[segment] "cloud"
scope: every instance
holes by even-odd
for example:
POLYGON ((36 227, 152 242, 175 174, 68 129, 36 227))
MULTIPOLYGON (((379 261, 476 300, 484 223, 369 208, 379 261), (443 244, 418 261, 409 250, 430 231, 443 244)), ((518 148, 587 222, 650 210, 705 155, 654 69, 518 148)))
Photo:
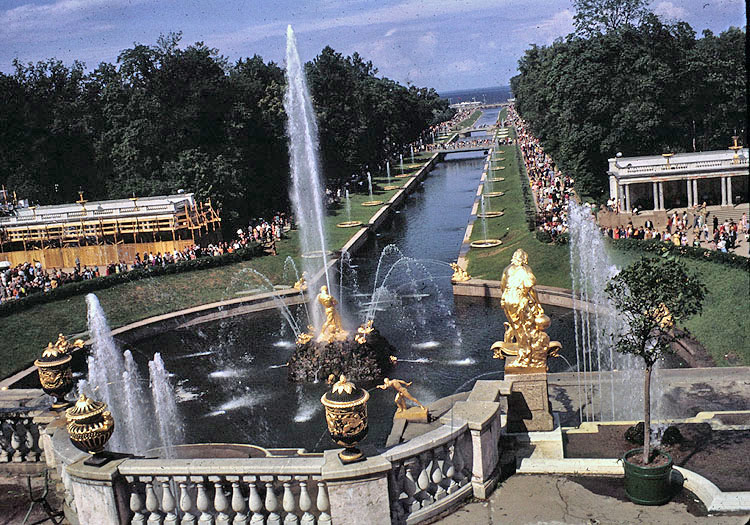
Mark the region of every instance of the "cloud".
POLYGON ((384 36, 386 37, 390 37, 394 35, 398 30, 397 28, 393 28, 386 32, 384 36))
POLYGON ((573 21, 573 13, 569 8, 555 13, 552 17, 520 26, 513 32, 524 35, 528 38, 528 43, 538 43, 549 44, 557 38, 568 34, 572 32, 574 28, 573 21))
POLYGON ((661 17, 669 19, 681 19, 685 17, 688 13, 688 11, 682 7, 674 5, 672 2, 666 1, 662 1, 653 8, 653 12, 661 17))
POLYGON ((466 59, 452 62, 445 66, 448 71, 454 71, 452 72, 462 73, 482 70, 484 64, 474 59, 468 58, 470 59, 466 59))

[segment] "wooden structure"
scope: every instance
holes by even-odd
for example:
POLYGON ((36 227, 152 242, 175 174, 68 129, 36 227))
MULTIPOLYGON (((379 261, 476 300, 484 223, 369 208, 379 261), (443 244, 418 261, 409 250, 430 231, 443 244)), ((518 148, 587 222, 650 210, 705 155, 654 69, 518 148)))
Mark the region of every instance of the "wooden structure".
POLYGON ((76 258, 84 265, 101 265, 121 261, 132 262, 136 253, 151 252, 155 253, 181 250, 189 246, 218 240, 221 219, 210 203, 197 203, 193 194, 172 195, 89 202, 81 198, 73 204, 16 208, 11 216, 0 217, 0 260, 9 260, 13 265, 37 259, 46 268, 58 267, 69 268, 74 266, 76 258))

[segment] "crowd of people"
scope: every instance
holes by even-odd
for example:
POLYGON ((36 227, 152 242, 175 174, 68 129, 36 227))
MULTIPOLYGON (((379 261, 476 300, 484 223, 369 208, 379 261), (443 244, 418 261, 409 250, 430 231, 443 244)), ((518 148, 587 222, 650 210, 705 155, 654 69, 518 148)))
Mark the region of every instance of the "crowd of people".
POLYGON ((537 228, 548 233, 554 241, 558 235, 568 232, 568 203, 573 191, 573 179, 559 171, 550 156, 544 152, 538 140, 528 131, 525 123, 516 113, 512 105, 508 110, 509 119, 516 128, 519 145, 536 203, 537 211, 537 228))
POLYGON ((60 268, 45 269, 39 261, 27 262, 5 269, 0 269, 0 303, 25 297, 33 293, 48 292, 64 284, 93 279, 98 277, 122 273, 135 269, 169 265, 208 256, 220 256, 250 246, 261 244, 267 247, 267 251, 272 254, 276 254, 275 241, 282 238, 283 232, 291 228, 291 221, 287 214, 279 212, 270 220, 259 218, 251 221, 247 228, 238 229, 235 238, 230 241, 211 243, 204 247, 195 244, 180 250, 153 253, 148 251, 136 253, 132 261, 121 261, 108 264, 101 269, 97 266, 82 265, 77 257, 73 268, 66 271, 60 268))
POLYGON ((681 213, 675 211, 667 217, 667 224, 663 229, 656 228, 652 220, 648 219, 640 226, 634 226, 631 219, 627 225, 614 227, 602 227, 602 232, 614 239, 632 238, 637 239, 655 239, 671 243, 677 246, 686 246, 703 247, 704 244, 711 249, 717 250, 725 253, 736 248, 738 244, 740 236, 744 236, 745 242, 750 241, 750 224, 747 214, 743 213, 739 222, 729 218, 722 222, 714 215, 712 220, 708 221, 708 216, 704 207, 699 207, 690 214, 685 210, 681 213))
POLYGON ((419 147, 420 152, 424 151, 431 152, 445 150, 450 150, 458 148, 464 148, 485 147, 490 148, 493 144, 493 140, 490 138, 478 138, 475 139, 456 141, 450 143, 444 142, 438 143, 424 144, 419 147))

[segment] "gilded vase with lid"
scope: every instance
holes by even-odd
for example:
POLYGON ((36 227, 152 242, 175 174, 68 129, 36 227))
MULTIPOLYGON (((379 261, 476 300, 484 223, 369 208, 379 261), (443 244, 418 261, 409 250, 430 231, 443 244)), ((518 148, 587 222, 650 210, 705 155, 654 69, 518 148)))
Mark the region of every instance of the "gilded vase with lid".
POLYGON ((69 437, 74 446, 80 450, 93 454, 101 452, 114 431, 115 422, 107 408, 106 403, 94 400, 82 394, 74 406, 66 410, 67 426, 69 437))
POLYGON ((44 392, 54 397, 55 401, 52 406, 53 409, 57 410, 71 406, 71 402, 65 399, 65 395, 71 391, 73 385, 71 365, 72 356, 66 352, 66 348, 50 343, 44 350, 41 358, 34 361, 34 363, 38 370, 39 379, 44 392))
POLYGON ((339 452, 339 457, 343 464, 350 463, 364 459, 364 454, 356 446, 364 440, 368 432, 367 402, 370 394, 365 390, 357 387, 347 380, 345 376, 341 375, 338 381, 332 387, 331 391, 326 393, 322 396, 321 401, 325 408, 326 420, 330 436, 336 444, 345 447, 343 451, 339 452))

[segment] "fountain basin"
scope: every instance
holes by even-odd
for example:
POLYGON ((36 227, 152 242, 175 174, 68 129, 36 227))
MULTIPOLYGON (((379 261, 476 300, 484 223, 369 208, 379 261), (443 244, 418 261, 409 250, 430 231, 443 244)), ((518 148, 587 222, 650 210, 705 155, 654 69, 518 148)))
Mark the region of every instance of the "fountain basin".
POLYGON ((361 204, 362 206, 369 207, 379 206, 383 204, 383 201, 375 200, 371 201, 366 201, 361 204))
POLYGON ((502 244, 502 241, 498 239, 482 239, 480 240, 472 241, 469 245, 473 248, 488 248, 498 246, 502 244))
POLYGON ((409 178, 413 176, 412 174, 399 174, 394 176, 396 177, 394 178, 409 178))
POLYGON ((384 190, 389 191, 400 189, 401 189, 401 186, 397 185, 386 185, 385 187, 384 185, 384 190))
POLYGON ((322 258, 320 257, 326 256, 326 257, 330 256, 334 253, 333 252, 326 250, 325 252, 320 250, 316 250, 318 251, 314 251, 306 252, 301 254, 301 257, 307 259, 322 258))
POLYGON ((345 222, 338 223, 335 225, 339 228, 349 228, 362 226, 362 222, 360 221, 343 221, 345 222))
POLYGON ((504 212, 498 211, 487 211, 489 212, 479 213, 478 212, 477 217, 482 218, 495 218, 504 215, 504 212))
POLYGON ((503 177, 495 177, 497 178, 493 178, 489 179, 489 182, 501 182, 505 180, 505 178, 503 177))
POLYGON ((504 194, 504 192, 487 192, 482 194, 485 197, 490 197, 488 198, 503 196, 504 194))
MULTIPOLYGON (((506 168, 502 166, 496 166, 498 167, 493 167, 492 170, 495 171, 503 170, 506 168)), ((503 158, 502 160, 504 160, 503 158)))
POLYGON ((198 443, 196 444, 184 444, 171 447, 169 457, 166 449, 162 447, 150 449, 144 454, 148 457, 152 457, 178 459, 222 458, 263 458, 273 456, 270 452, 264 448, 258 446, 246 444, 222 443, 198 443))

